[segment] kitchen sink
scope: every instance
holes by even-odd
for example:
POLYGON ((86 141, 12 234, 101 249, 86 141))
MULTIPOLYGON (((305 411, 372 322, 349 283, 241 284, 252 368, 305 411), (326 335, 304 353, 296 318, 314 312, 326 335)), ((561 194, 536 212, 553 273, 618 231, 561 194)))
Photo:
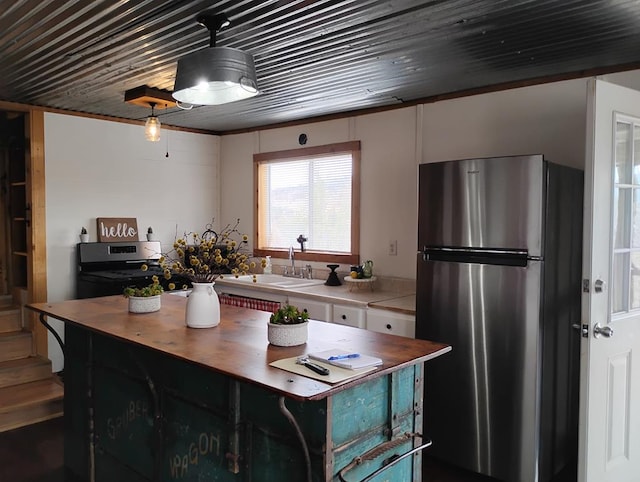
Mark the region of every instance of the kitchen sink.
POLYGON ((234 283, 245 284, 252 284, 256 286, 266 286, 286 288, 294 288, 310 286, 323 284, 324 280, 317 279, 299 278, 285 277, 281 275, 273 274, 256 274, 254 282, 254 275, 245 275, 237 277, 227 275, 222 280, 234 283))

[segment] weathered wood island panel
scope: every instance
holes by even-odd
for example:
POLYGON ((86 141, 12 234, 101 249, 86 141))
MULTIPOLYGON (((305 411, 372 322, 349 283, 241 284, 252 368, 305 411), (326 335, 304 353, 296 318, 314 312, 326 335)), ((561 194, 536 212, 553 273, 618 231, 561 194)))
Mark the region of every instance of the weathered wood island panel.
POLYGON ((184 481, 315 481, 359 481, 397 459, 386 470, 368 480, 421 481, 423 363, 450 350, 447 345, 377 333, 335 324, 310 322, 308 344, 286 348, 268 345, 266 324, 270 313, 222 305, 221 325, 210 329, 188 329, 184 324, 185 298, 164 294, 160 312, 145 314, 129 314, 126 299, 118 296, 29 305, 31 309, 65 322, 65 469, 70 480, 103 482, 184 481), (385 362, 379 369, 335 386, 269 366, 269 362, 331 348, 343 348, 377 356, 385 362))

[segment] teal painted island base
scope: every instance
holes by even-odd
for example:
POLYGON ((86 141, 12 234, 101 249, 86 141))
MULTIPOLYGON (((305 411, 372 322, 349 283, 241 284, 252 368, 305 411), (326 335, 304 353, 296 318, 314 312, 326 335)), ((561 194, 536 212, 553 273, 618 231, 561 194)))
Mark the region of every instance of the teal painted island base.
MULTIPOLYGON (((129 315, 124 308, 118 329, 112 326, 120 315, 109 308, 101 317, 72 304, 90 301, 86 300, 31 306, 43 314, 65 320, 65 469, 74 479, 99 482, 188 481, 314 482, 341 481, 421 481, 422 415, 423 361, 448 351, 444 345, 374 333, 348 327, 312 321, 308 346, 284 348, 270 347, 266 341, 266 312, 223 306, 223 319, 218 327, 206 330, 193 330, 182 326, 182 319, 170 323, 182 306, 162 301, 166 316, 129 315), (270 361, 342 345, 345 341, 355 348, 382 358, 385 362, 380 369, 336 386, 267 366, 270 361), (84 313, 85 322, 77 322, 71 313, 84 313), (404 348, 405 355, 388 354, 404 348)), ((95 301, 85 309, 107 308, 95 301)))

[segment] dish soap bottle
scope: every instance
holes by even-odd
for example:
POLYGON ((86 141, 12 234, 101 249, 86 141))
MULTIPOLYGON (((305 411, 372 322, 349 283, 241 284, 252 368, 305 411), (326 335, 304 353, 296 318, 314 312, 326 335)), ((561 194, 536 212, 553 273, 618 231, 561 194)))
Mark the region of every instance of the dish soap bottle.
POLYGON ((272 273, 271 256, 266 256, 266 263, 263 269, 263 273, 266 274, 270 274, 272 273))

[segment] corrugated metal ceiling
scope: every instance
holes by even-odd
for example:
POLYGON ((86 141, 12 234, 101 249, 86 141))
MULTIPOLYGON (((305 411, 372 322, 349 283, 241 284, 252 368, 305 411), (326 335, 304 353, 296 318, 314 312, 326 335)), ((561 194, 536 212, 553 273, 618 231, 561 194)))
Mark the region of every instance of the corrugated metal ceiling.
POLYGON ((124 102, 124 91, 143 85, 172 90, 177 59, 181 56, 208 46, 208 32, 194 20, 204 10, 224 11, 232 24, 218 34, 218 46, 237 47, 254 55, 261 94, 255 98, 220 106, 200 106, 188 111, 174 108, 158 112, 163 124, 222 132, 281 123, 363 109, 399 105, 421 99, 495 85, 564 74, 572 75, 598 68, 613 70, 626 68, 640 60, 640 6, 638 0, 438 0, 428 1, 391 0, 313 1, 305 0, 235 1, 141 0, 17 0, 0 2, 0 99, 16 102, 131 119, 145 119, 150 110, 124 102))

